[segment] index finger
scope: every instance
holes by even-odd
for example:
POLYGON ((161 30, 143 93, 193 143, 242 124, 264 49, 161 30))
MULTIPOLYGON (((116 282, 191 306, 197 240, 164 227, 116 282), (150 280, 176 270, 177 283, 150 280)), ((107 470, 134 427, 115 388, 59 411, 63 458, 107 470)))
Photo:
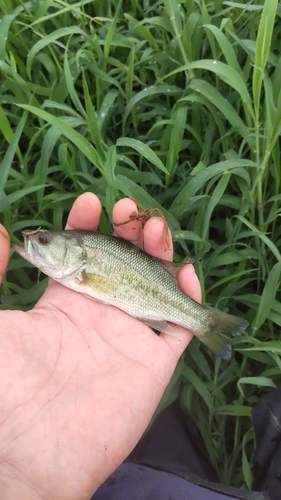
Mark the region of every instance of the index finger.
POLYGON ((94 193, 86 192, 78 197, 75 201, 70 211, 65 229, 72 230, 74 229, 95 231, 98 226, 101 213, 101 204, 98 198, 94 193))
POLYGON ((127 240, 139 247, 142 247, 142 231, 141 222, 137 220, 130 221, 130 217, 133 212, 137 212, 138 208, 136 202, 129 198, 125 198, 120 200, 115 204, 113 208, 113 212, 112 216, 114 225, 114 234, 119 237, 127 240))

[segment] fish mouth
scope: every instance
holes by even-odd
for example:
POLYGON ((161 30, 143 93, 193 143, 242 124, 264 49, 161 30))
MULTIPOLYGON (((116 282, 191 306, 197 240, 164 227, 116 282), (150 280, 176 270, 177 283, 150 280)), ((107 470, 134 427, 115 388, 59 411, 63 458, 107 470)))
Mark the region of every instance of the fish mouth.
POLYGON ((27 254, 32 258, 37 258, 35 257, 39 254, 38 249, 39 251, 38 245, 34 245, 34 244, 31 239, 30 235, 24 235, 24 243, 27 254))
POLYGON ((13 243, 12 246, 15 251, 21 256, 32 263, 34 263, 41 254, 39 245, 38 245, 32 241, 32 237, 31 236, 36 232, 33 232, 23 231, 24 241, 22 245, 13 243))

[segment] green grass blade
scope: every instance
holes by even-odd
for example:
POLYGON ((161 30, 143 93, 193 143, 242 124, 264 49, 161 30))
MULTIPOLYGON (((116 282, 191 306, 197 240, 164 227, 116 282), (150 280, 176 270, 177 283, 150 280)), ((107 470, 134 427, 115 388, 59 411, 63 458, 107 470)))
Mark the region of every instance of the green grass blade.
POLYGON ((253 235, 257 236, 265 243, 276 258, 280 263, 281 260, 281 255, 278 249, 272 241, 262 232, 256 227, 248 221, 243 217, 239 215, 237 215, 237 219, 238 219, 251 229, 253 233, 253 235))
POLYGON ((33 61, 37 54, 43 49, 49 45, 50 47, 54 44, 60 44, 60 46, 64 46, 58 40, 63 37, 71 36, 75 34, 79 34, 84 36, 83 32, 80 28, 76 27, 69 27, 65 28, 61 28, 53 32, 48 35, 46 35, 33 46, 30 51, 28 55, 27 64, 27 75, 31 80, 31 70, 33 61))
POLYGON ((213 409, 213 402, 211 394, 206 385, 201 381, 192 368, 185 366, 182 373, 185 378, 191 383, 196 391, 200 394, 204 401, 207 406, 212 413, 213 409))
MULTIPOLYGON (((75 3, 68 4, 65 2, 60 2, 60 5, 58 9, 55 9, 48 14, 48 9, 46 13, 46 11, 50 6, 47 4, 52 4, 54 1, 50 0, 40 4, 33 22, 29 25, 32 27, 42 23, 42 21, 54 20, 58 17, 63 17, 64 13, 65 14, 73 13, 73 17, 75 20, 75 25, 78 18, 81 17, 81 0, 75 3)), ((92 0, 83 0, 83 7, 85 8, 88 4, 92 4, 92 0)), ((89 14, 88 18, 91 19, 91 17, 89 14)))
POLYGON ((18 144, 24 128, 26 121, 27 117, 27 113, 23 113, 23 115, 20 120, 11 142, 10 143, 7 150, 0 167, 0 198, 3 191, 4 191, 5 187, 9 174, 15 154, 18 149, 18 144))
MULTIPOLYGON (((50 162, 53 151, 61 134, 61 133, 56 127, 51 127, 46 134, 44 138, 41 153, 41 160, 39 163, 39 169, 38 180, 39 184, 43 185, 47 184, 47 180, 48 174, 50 167, 50 162)), ((39 212, 42 208, 44 195, 44 188, 43 190, 38 191, 37 196, 39 212)))
POLYGON ((178 95, 182 93, 181 89, 173 85, 159 85, 155 86, 151 86, 146 88, 142 90, 136 94, 134 96, 128 104, 124 114, 123 125, 123 130, 127 119, 133 108, 141 101, 150 97, 158 95, 178 95))
POLYGON ((92 103, 86 78, 83 71, 83 90, 85 102, 86 114, 88 126, 91 136, 93 143, 94 143, 98 153, 103 160, 103 162, 106 158, 105 152, 103 148, 102 143, 101 135, 98 121, 94 107, 92 103))
POLYGON ((108 151, 106 160, 104 164, 104 171, 105 177, 109 186, 113 186, 114 185, 115 177, 115 169, 117 161, 116 146, 111 146, 108 151))
POLYGON ((209 24, 205 24, 203 27, 212 33, 216 40, 225 58, 228 65, 236 71, 236 73, 240 75, 243 80, 244 78, 243 73, 239 64, 233 47, 226 36, 224 34, 217 26, 209 24))
POLYGON ((272 128, 272 134, 269 153, 271 151, 275 144, 281 132, 281 88, 278 95, 277 105, 273 123, 272 128))
POLYGON ((132 47, 132 48, 129 55, 128 62, 128 69, 126 83, 126 93, 127 99, 129 102, 131 98, 132 100, 133 94, 133 90, 134 70, 134 60, 135 56, 134 51, 134 47, 132 47))
POLYGON ((17 16, 17 12, 15 12, 15 13, 2 16, 1 20, 0 39, 0 60, 5 60, 5 55, 7 39, 11 24, 16 16, 17 16))
POLYGON ((253 138, 248 128, 239 115, 235 109, 221 94, 218 90, 207 82, 206 83, 203 79, 195 79, 190 82, 189 88, 195 91, 200 93, 220 111, 225 117, 229 122, 247 142, 252 148, 253 145, 253 138))
MULTIPOLYGON (((0 130, 3 135, 8 143, 10 144, 14 136, 14 133, 3 109, 0 104, 0 130)), ((23 159, 19 148, 17 145, 16 149, 16 153, 19 158, 19 162, 23 163, 23 159)), ((3 179, 4 181, 4 176, 3 179)))
POLYGON ((255 167, 255 163, 248 160, 240 160, 238 165, 237 160, 227 160, 227 161, 216 163, 218 164, 213 165, 201 172, 193 178, 182 188, 172 204, 173 213, 184 213, 184 207, 186 207, 187 200, 191 198, 211 179, 219 175, 221 175, 225 172, 229 172, 239 167, 255 167))
POLYGON ((280 279, 281 275, 281 261, 277 262, 271 269, 265 284, 259 305, 258 311, 252 326, 254 330, 258 330, 262 325, 265 321, 269 315, 276 295, 279 288, 280 279))
POLYGON ((111 89, 105 96, 103 100, 99 111, 98 114, 97 121, 98 119, 98 126, 100 130, 101 131, 104 124, 106 120, 110 114, 111 110, 114 106, 114 104, 118 96, 119 95, 117 90, 113 89, 111 89))
POLYGON ((201 69, 205 71, 210 71, 217 75, 220 79, 226 83, 231 87, 237 91, 241 98, 243 105, 245 106, 254 120, 254 111, 253 111, 251 98, 246 85, 240 73, 237 72, 234 68, 230 67, 226 64, 219 61, 205 59, 207 60, 196 61, 183 66, 173 71, 165 76, 165 79, 169 78, 174 75, 180 72, 187 70, 197 69, 201 69))
POLYGON ((138 34, 140 36, 148 42, 150 46, 154 48, 158 53, 159 50, 159 46, 157 42, 147 27, 146 27, 142 25, 148 21, 147 18, 140 22, 132 16, 127 13, 126 12, 125 16, 128 20, 134 27, 134 29, 138 34))
POLYGON ((212 194, 204 214, 202 228, 201 237, 203 240, 207 240, 209 230, 210 226, 210 221, 214 210, 216 206, 220 201, 226 189, 231 177, 231 173, 225 172, 220 179, 212 194))
POLYGON ((173 34, 177 37, 181 36, 182 30, 182 23, 181 19, 179 6, 180 6, 177 0, 164 0, 164 4, 165 10, 170 20, 173 30, 173 34))
POLYGON ((86 113, 83 106, 82 105, 75 89, 74 80, 74 78, 71 73, 69 65, 68 56, 68 43, 67 46, 65 50, 64 61, 64 69, 65 79, 69 95, 74 105, 79 113, 85 118, 86 118, 86 113))
POLYGON ((252 488, 252 476, 251 465, 249 462, 248 455, 247 457, 246 449, 248 441, 249 441, 253 439, 253 432, 254 431, 250 430, 243 436, 242 445, 242 451, 243 449, 242 456, 242 467, 244 479, 248 489, 251 490, 252 488))
POLYGON ((276 385, 270 378, 262 376, 258 376, 254 377, 241 377, 237 383, 238 388, 243 397, 245 397, 242 385, 247 384, 253 385, 257 385, 259 387, 267 387, 274 388, 277 386, 276 385))
POLYGON ((112 23, 111 24, 106 36, 104 46, 104 54, 105 58, 107 58, 110 52, 111 44, 112 40, 116 27, 117 22, 123 1, 124 0, 119 0, 112 23))
POLYGON ((4 211, 5 209, 19 200, 34 192, 38 191, 43 188, 48 187, 45 185, 36 185, 38 186, 33 186, 24 188, 17 192, 10 194, 6 196, 0 200, 0 211, 4 211))
POLYGON ((80 134, 75 130, 58 118, 43 110, 30 105, 21 105, 21 107, 41 118, 58 129, 66 137, 74 144, 75 144, 90 162, 94 165, 103 173, 103 165, 100 157, 94 147, 80 134))
POLYGON ((175 172, 179 154, 182 147, 182 143, 187 119, 187 106, 182 106, 176 110, 172 117, 173 123, 170 133, 170 140, 167 154, 166 167, 167 174, 166 175, 166 182, 168 186, 171 183, 174 177, 175 172))
POLYGON ((253 93, 256 116, 257 118, 259 115, 260 97, 264 70, 267 62, 270 49, 275 18, 278 2, 278 0, 265 0, 258 31, 256 42, 255 61, 253 75, 253 93))
POLYGON ((116 145, 119 146, 127 147, 131 148, 135 150, 150 162, 158 168, 167 174, 169 173, 159 158, 149 146, 136 139, 126 138, 119 138, 117 141, 116 145))

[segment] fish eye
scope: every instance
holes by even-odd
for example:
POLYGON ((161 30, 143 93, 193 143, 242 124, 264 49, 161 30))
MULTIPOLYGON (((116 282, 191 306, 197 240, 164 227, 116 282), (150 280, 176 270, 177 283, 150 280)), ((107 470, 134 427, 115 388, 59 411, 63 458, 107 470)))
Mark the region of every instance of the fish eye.
POLYGON ((43 245, 45 245, 49 242, 49 238, 47 234, 40 234, 38 238, 38 242, 43 245))

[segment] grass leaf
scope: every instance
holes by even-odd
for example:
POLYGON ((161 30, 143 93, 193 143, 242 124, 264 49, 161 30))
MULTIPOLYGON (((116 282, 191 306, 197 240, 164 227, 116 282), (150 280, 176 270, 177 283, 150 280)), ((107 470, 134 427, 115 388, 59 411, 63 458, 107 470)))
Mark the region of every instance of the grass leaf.
POLYGON ((102 161, 94 147, 79 133, 64 122, 58 118, 45 111, 30 105, 21 105, 21 107, 41 118, 50 124, 54 126, 64 135, 77 146, 84 155, 88 158, 90 162, 94 165, 102 172, 103 168, 102 161))
POLYGON ((280 281, 281 277, 281 260, 275 264, 270 271, 264 287, 256 317, 254 322, 252 326, 256 330, 260 328, 265 321, 269 314, 272 307, 273 301, 279 288, 280 281))
POLYGON ((117 146, 122 146, 131 148, 135 150, 139 153, 145 158, 158 168, 164 172, 168 174, 167 170, 159 158, 150 147, 136 139, 126 138, 119 138, 117 141, 117 146))

